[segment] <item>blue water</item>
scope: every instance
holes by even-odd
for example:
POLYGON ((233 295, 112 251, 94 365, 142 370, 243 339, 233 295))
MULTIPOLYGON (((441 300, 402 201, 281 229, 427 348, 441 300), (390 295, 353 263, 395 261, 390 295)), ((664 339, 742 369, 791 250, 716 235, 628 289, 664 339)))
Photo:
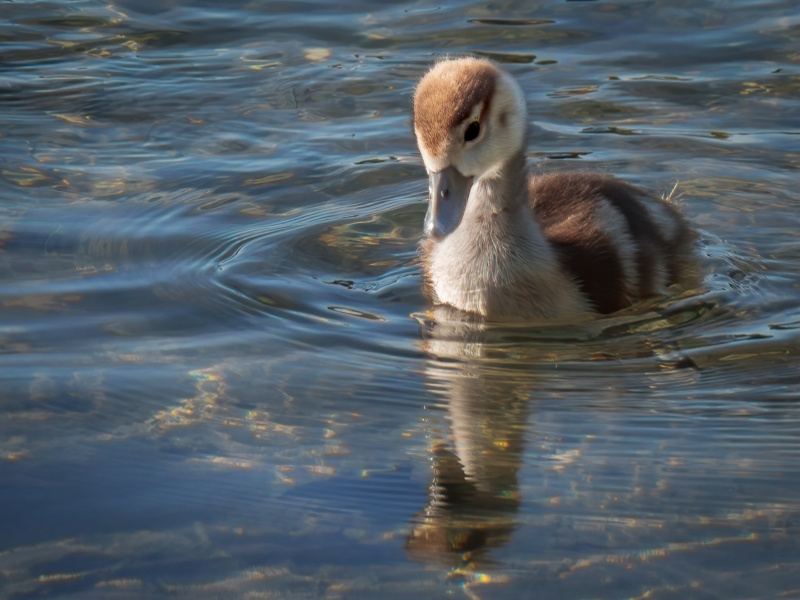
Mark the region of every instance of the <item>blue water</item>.
POLYGON ((684 598, 800 598, 800 202, 796 193, 800 161, 800 12, 793 1, 751 0, 444 3, 414 2, 88 2, 0 2, 0 566, 1 598, 684 598), (532 127, 528 160, 542 170, 609 171, 660 194, 672 191, 701 236, 697 250, 706 272, 702 287, 590 322, 558 326, 476 327, 439 320, 421 292, 416 255, 428 189, 408 119, 413 84, 438 56, 476 52, 502 62, 525 90, 532 127))

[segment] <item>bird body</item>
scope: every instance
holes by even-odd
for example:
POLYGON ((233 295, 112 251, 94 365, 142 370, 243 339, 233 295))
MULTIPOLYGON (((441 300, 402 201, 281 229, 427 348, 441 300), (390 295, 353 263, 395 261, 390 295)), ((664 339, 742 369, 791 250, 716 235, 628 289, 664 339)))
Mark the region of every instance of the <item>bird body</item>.
POLYGON ((524 97, 518 85, 508 74, 486 59, 464 58, 439 61, 420 81, 414 95, 414 125, 418 146, 430 178, 431 193, 420 250, 424 276, 433 301, 493 319, 563 319, 594 312, 610 313, 657 293, 681 279, 692 263, 693 232, 674 206, 614 177, 590 173, 529 175, 526 165, 527 121, 524 97))

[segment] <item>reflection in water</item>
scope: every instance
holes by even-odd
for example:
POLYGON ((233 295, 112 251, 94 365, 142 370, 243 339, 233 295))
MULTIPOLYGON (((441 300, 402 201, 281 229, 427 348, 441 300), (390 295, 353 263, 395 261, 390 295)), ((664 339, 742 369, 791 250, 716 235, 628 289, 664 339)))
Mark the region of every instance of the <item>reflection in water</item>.
POLYGON ((415 516, 405 546, 409 556, 423 563, 431 559, 455 568, 455 572, 469 581, 473 572, 490 561, 489 549, 501 546, 509 541, 515 527, 516 514, 521 502, 517 477, 522 462, 528 399, 533 377, 531 371, 512 367, 515 363, 507 363, 488 356, 487 332, 481 322, 471 322, 443 306, 436 309, 436 320, 427 325, 422 346, 429 355, 425 368, 426 383, 435 394, 442 397, 451 434, 433 445, 433 478, 429 488, 427 506, 415 516))
POLYGON ((713 358, 687 346, 677 332, 684 326, 700 327, 744 314, 739 308, 721 305, 715 292, 702 295, 667 299, 625 314, 580 324, 535 327, 490 325, 442 306, 435 309, 431 318, 421 317, 425 385, 444 412, 446 424, 437 429, 437 418, 430 419, 432 476, 426 505, 413 516, 403 548, 412 561, 447 569, 447 580, 460 583, 470 598, 482 584, 502 584, 505 591, 525 586, 522 579, 567 585, 581 598, 586 575, 626 590, 627 571, 642 566, 639 576, 645 598, 660 588, 661 570, 693 553, 713 562, 716 547, 741 557, 760 554, 759 548, 743 549, 747 544, 785 542, 784 532, 760 532, 759 521, 781 522, 797 511, 795 502, 775 498, 769 502, 751 501, 764 491, 764 474, 779 469, 781 480, 787 467, 776 454, 741 460, 749 442, 770 439, 755 422, 729 421, 729 413, 707 400, 695 400, 711 370, 726 363, 732 345, 742 344, 751 351, 759 344, 779 345, 783 354, 796 354, 778 336, 732 341, 713 358), (684 417, 687 410, 707 412, 697 423, 684 417), (555 380, 562 391, 556 411, 552 402, 555 380), (529 416, 536 409, 535 427, 529 416))

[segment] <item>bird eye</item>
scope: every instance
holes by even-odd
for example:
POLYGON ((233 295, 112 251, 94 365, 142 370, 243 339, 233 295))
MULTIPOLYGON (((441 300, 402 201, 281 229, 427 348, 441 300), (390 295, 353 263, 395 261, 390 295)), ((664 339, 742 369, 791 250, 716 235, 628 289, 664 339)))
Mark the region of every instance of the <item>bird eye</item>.
POLYGON ((469 125, 465 131, 464 138, 465 142, 471 141, 477 138, 480 132, 480 125, 478 121, 474 121, 469 125))

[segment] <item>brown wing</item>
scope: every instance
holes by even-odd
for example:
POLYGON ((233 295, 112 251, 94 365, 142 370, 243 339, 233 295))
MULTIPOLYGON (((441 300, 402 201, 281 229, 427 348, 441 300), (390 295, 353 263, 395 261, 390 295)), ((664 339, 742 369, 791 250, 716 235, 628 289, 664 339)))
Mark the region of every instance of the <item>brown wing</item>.
POLYGON ((654 282, 656 261, 666 266, 668 284, 676 282, 691 250, 693 235, 682 216, 670 205, 663 211, 672 231, 668 234, 661 230, 644 202, 663 202, 616 178, 590 173, 553 173, 532 178, 529 185, 531 207, 541 224, 545 235, 557 250, 563 267, 570 273, 599 312, 610 313, 629 305, 633 300, 654 295, 658 282, 654 282), (623 250, 609 232, 621 229, 628 233, 635 249, 634 260, 637 276, 636 281, 627 281, 620 255, 623 250), (597 208, 603 200, 615 209, 612 215, 618 222, 608 224, 597 208))

